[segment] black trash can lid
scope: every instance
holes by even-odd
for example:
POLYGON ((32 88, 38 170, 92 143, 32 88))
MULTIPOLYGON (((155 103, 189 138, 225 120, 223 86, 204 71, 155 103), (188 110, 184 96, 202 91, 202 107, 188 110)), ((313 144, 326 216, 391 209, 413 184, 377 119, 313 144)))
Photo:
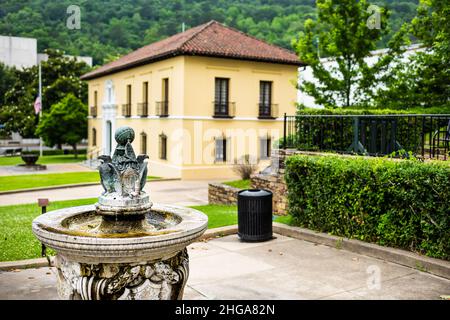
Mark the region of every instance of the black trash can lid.
POLYGON ((258 189, 249 189, 245 190, 242 190, 238 192, 239 197, 240 196, 249 197, 259 197, 268 196, 272 195, 272 192, 268 190, 258 189))

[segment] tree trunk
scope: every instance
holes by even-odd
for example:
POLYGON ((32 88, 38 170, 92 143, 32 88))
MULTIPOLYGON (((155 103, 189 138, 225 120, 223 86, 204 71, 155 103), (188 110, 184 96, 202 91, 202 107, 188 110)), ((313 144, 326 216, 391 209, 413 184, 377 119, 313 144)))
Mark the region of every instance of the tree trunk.
POLYGON ((63 144, 59 143, 58 142, 57 147, 58 150, 62 150, 62 145, 63 144))
POLYGON ((78 145, 74 144, 71 146, 73 147, 74 155, 75 158, 78 158, 77 147, 77 146, 78 145))

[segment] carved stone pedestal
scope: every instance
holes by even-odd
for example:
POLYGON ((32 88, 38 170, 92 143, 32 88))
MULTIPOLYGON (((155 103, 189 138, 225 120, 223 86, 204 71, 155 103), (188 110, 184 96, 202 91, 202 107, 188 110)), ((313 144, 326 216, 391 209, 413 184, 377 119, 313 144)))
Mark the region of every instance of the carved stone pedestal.
POLYGON ((61 255, 56 256, 56 266, 58 270, 58 283, 57 288, 60 299, 69 300, 181 300, 188 275, 188 254, 186 248, 172 258, 162 261, 161 260, 135 264, 111 263, 89 264, 70 261, 61 255))

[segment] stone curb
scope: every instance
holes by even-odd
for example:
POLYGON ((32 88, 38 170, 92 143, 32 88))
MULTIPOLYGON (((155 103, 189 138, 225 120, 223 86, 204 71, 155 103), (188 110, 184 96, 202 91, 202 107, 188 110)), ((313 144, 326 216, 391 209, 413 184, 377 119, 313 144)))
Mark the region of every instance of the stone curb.
MULTIPOLYGON (((381 246, 356 240, 334 236, 298 227, 294 227, 274 222, 273 225, 273 232, 285 236, 297 239, 325 245, 339 249, 343 249, 349 251, 402 265, 448 279, 450 279, 450 262, 423 256, 414 253, 399 249, 381 246)), ((10 271, 14 269, 20 269, 44 267, 48 266, 48 262, 46 258, 39 258, 35 259, 4 262, 0 262, 0 271, 10 271)), ((238 225, 231 225, 207 230, 198 241, 205 241, 213 238, 225 236, 238 233, 238 225)))
MULTIPOLYGON (((13 190, 4 191, 0 191, 0 196, 3 195, 22 193, 29 192, 42 191, 49 190, 53 190, 69 188, 82 187, 87 186, 100 185, 100 183, 98 182, 92 182, 88 183, 84 183, 72 184, 62 185, 43 187, 25 189, 13 190)), ((147 183, 152 182, 168 181, 172 181, 181 180, 180 178, 161 178, 163 179, 158 179, 148 180, 147 183)))
POLYGON ((427 272, 450 280, 450 262, 420 255, 396 248, 386 247, 353 239, 349 239, 318 232, 303 228, 290 226, 279 223, 273 223, 273 232, 282 235, 298 239, 329 246, 384 260, 416 269, 420 271, 427 272))
MULTIPOLYGON (((36 259, 31 259, 14 261, 0 262, 0 271, 11 271, 17 269, 37 268, 49 266, 48 262, 46 258, 34 258, 36 259)), ((237 233, 237 225, 230 225, 232 226, 218 227, 220 228, 209 229, 202 235, 198 241, 206 240, 218 237, 221 237, 237 233)), ((52 260, 52 257, 49 258, 52 260)))
POLYGON ((11 271, 17 269, 21 269, 36 268, 45 267, 49 266, 48 260, 45 258, 34 258, 36 259, 31 259, 15 261, 0 262, 0 271, 11 271))
POLYGON ((212 239, 213 238, 221 237, 229 235, 236 234, 238 231, 238 225, 236 224, 237 225, 233 225, 209 229, 200 237, 199 241, 212 239))

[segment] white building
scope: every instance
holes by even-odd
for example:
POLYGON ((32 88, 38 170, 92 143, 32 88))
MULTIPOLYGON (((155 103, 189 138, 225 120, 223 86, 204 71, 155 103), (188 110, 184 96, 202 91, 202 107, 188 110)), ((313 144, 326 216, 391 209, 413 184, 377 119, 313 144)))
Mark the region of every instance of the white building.
POLYGON ((0 36, 0 61, 9 66, 13 66, 19 69, 25 68, 33 66, 37 64, 37 40, 32 38, 15 37, 5 36, 0 36))
MULTIPOLYGON (((84 62, 91 67, 92 67, 93 61, 92 57, 86 56, 78 56, 64 55, 65 57, 74 58, 78 61, 80 61, 84 62)), ((48 59, 48 55, 44 53, 38 53, 37 56, 37 63, 39 63, 42 61, 47 61, 48 59)))
MULTIPOLYGON (((299 90, 298 89, 297 96, 297 102, 311 108, 323 108, 324 106, 316 104, 314 98, 299 90)), ((311 66, 305 67, 299 67, 299 86, 302 82, 307 81, 312 82, 318 84, 318 81, 314 78, 311 66)), ((365 59, 366 63, 370 66, 377 62, 379 58, 388 52, 388 49, 379 49, 371 52, 371 56, 365 59)), ((414 54, 418 51, 423 51, 424 47, 419 44, 415 44, 408 47, 402 57, 400 61, 406 61, 410 56, 414 54)), ((333 68, 337 68, 337 64, 334 59, 326 58, 322 58, 320 61, 329 72, 333 68)))
MULTIPOLYGON (((40 61, 47 61, 48 55, 44 53, 37 53, 37 39, 31 38, 18 37, 4 36, 0 35, 0 62, 2 62, 8 66, 12 66, 21 69, 30 67, 39 64, 40 61)), ((92 67, 92 57, 84 56, 75 56, 78 61, 83 61, 87 64, 92 67)), ((68 57, 74 57, 74 56, 66 55, 68 57)))

